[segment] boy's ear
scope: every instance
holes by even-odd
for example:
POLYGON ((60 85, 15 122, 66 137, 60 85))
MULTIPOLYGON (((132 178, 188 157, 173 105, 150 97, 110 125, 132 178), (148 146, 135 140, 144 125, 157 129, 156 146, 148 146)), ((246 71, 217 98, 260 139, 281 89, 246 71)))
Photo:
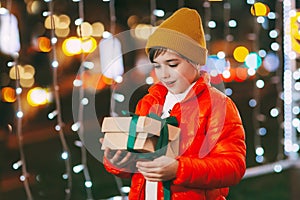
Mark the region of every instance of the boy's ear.
POLYGON ((202 70, 200 72, 200 76, 203 77, 203 78, 205 82, 206 83, 210 85, 210 80, 211 80, 210 76, 206 71, 202 70))

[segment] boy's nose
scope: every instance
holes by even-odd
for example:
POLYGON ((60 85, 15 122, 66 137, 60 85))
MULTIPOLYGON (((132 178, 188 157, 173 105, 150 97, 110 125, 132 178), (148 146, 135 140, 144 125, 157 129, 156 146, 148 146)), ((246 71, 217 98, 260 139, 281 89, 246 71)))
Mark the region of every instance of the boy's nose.
POLYGON ((161 73, 161 77, 164 78, 168 78, 170 76, 169 69, 166 67, 162 67, 161 73))

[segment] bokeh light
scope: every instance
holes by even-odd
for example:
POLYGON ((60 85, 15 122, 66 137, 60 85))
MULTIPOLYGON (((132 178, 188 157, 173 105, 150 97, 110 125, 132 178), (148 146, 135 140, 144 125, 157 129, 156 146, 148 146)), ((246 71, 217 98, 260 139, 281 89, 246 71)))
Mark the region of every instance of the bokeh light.
POLYGON ((87 22, 83 22, 80 26, 77 27, 77 35, 80 37, 88 37, 92 36, 93 32, 93 28, 91 24, 87 22))
POLYGON ((263 62, 263 66, 267 71, 272 72, 276 71, 278 68, 280 64, 280 61, 278 56, 274 53, 268 53, 264 59, 263 62))
POLYGON ((259 2, 255 3, 251 6, 251 14, 254 16, 267 16, 270 11, 270 10, 269 6, 263 3, 259 2))
POLYGON ((37 47, 39 51, 44 52, 50 52, 51 50, 51 42, 49 38, 45 37, 41 37, 37 38, 37 47))
POLYGON ((247 71, 248 69, 244 67, 237 67, 235 71, 236 71, 236 76, 235 80, 238 82, 240 82, 245 81, 248 77, 248 71, 247 71))
POLYGON ((264 81, 260 79, 256 81, 256 87, 262 89, 265 85, 264 81))
POLYGON ((71 37, 64 40, 64 41, 62 45, 62 49, 65 55, 70 56, 76 55, 81 53, 81 40, 79 38, 75 37, 71 37))
POLYGON ((105 31, 105 27, 104 27, 103 23, 99 22, 96 22, 92 24, 92 36, 97 37, 102 37, 103 32, 105 31))
POLYGON ((54 29, 59 23, 59 17, 56 15, 50 15, 48 16, 47 16, 44 22, 44 25, 46 29, 54 29))
POLYGON ((136 38, 145 40, 146 39, 152 34, 153 28, 151 25, 147 24, 139 24, 135 27, 134 31, 134 35, 136 38))
POLYGON ((137 25, 139 20, 138 16, 134 15, 131 15, 127 20, 128 27, 133 28, 137 25))
POLYGON ((252 52, 248 54, 245 59, 245 65, 246 67, 256 69, 260 67, 262 63, 262 59, 261 58, 257 53, 253 52, 252 52))
POLYGON ((55 35, 58 37, 63 38, 68 36, 70 32, 70 28, 68 26, 67 28, 61 29, 55 29, 55 35))
POLYGON ((5 87, 1 89, 1 93, 2 101, 5 102, 11 103, 16 101, 16 93, 14 89, 10 87, 5 87))
POLYGON ((64 15, 59 15, 58 18, 59 18, 59 22, 56 28, 59 29, 64 29, 69 28, 70 24, 71 21, 69 16, 62 14, 64 15))
MULTIPOLYGON (((14 66, 12 67, 9 72, 9 77, 14 80, 15 80, 18 78, 16 77, 21 75, 19 74, 23 74, 24 70, 24 68, 20 65, 16 66, 18 67, 14 66), (16 73, 16 69, 18 70, 16 73)), ((19 78, 21 77, 17 77, 19 78)))
POLYGON ((233 54, 234 59, 238 62, 244 62, 245 60, 245 59, 249 53, 249 51, 246 47, 242 46, 239 46, 235 48, 233 54))
POLYGON ((28 79, 20 79, 20 85, 25 88, 29 88, 33 86, 35 82, 35 79, 34 78, 30 78, 28 79))
POLYGON ((51 93, 46 89, 40 87, 36 87, 31 89, 30 89, 27 94, 27 102, 30 104, 28 105, 34 106, 32 107, 44 105, 50 102, 51 102, 51 93))
POLYGON ((39 14, 37 13, 41 12, 42 8, 42 2, 37 0, 32 0, 34 1, 30 1, 27 3, 27 7, 26 8, 28 13, 33 14, 39 14))
POLYGON ((81 44, 82 42, 82 52, 85 53, 91 53, 97 48, 97 44, 96 40, 92 37, 88 37, 90 38, 83 38, 81 44))

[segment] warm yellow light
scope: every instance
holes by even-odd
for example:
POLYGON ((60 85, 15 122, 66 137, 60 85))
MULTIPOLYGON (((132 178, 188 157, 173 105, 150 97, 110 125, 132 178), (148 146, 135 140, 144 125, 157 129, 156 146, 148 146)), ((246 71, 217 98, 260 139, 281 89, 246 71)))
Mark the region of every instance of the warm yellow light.
POLYGON ((135 30, 134 32, 136 37, 139 39, 146 39, 152 34, 153 28, 151 25, 147 24, 138 24, 134 30, 135 30))
POLYGON ((94 51, 97 47, 97 43, 95 39, 92 37, 85 38, 81 39, 76 37, 72 37, 67 39, 63 42, 62 49, 65 55, 70 56, 77 55, 83 53, 90 53, 94 51))
MULTIPOLYGON (((9 73, 9 77, 14 80, 16 80, 16 75, 17 77, 16 70, 16 66, 14 66, 10 69, 9 73)), ((20 78, 21 74, 25 73, 24 72, 24 68, 20 65, 17 66, 18 71, 18 75, 19 77, 17 78, 20 78)))
POLYGON ((269 9, 268 5, 265 4, 260 2, 256 2, 258 3, 254 3, 251 7, 251 14, 254 16, 267 16, 270 11, 270 7, 269 9))
POLYGON ((44 24, 45 28, 48 29, 52 29, 56 28, 56 27, 59 23, 59 17, 56 15, 51 15, 53 16, 49 16, 45 19, 44 24), (51 22, 52 20, 53 17, 53 22, 51 22))
POLYGON ((16 94, 14 89, 10 87, 5 87, 3 88, 2 88, 1 92, 2 100, 3 102, 7 102, 11 103, 16 101, 16 94))
POLYGON ((35 81, 35 80, 33 77, 29 79, 20 79, 20 85, 25 88, 29 88, 33 86, 35 81))
POLYGON ((82 52, 85 53, 90 53, 94 51, 97 47, 97 43, 95 39, 91 37, 90 38, 84 39, 82 41, 82 52))
POLYGON ((235 49, 233 53, 233 56, 236 61, 240 62, 244 62, 245 60, 245 59, 249 53, 249 51, 246 47, 242 46, 240 46, 236 48, 235 49))
POLYGON ((134 15, 132 15, 127 19, 127 23, 130 28, 134 28, 136 24, 137 24, 139 20, 138 16, 134 15))
MULTIPOLYGON (((34 77, 35 71, 34 67, 30 65, 26 65, 24 66, 18 65, 18 71, 19 79, 32 79, 34 77)), ((9 74, 10 78, 15 80, 16 78, 16 68, 14 65, 10 70, 9 74)))
POLYGON ((56 36, 61 38, 66 37, 68 36, 70 32, 70 28, 68 27, 64 29, 57 29, 55 30, 55 34, 56 36))
POLYGON ((57 27, 55 28, 60 29, 65 29, 69 28, 70 23, 71 21, 69 16, 65 15, 61 15, 57 18, 59 18, 59 22, 57 27))
POLYGON ((47 90, 40 87, 36 87, 32 89, 27 93, 27 99, 28 103, 32 106, 38 106, 47 104, 49 101, 49 96, 50 96, 48 91, 47 90))
POLYGON ((32 79, 34 77, 35 73, 35 68, 33 66, 29 65, 25 65, 24 67, 23 65, 23 74, 21 75, 21 79, 32 79))
POLYGON ((77 27, 77 35, 83 37, 90 37, 92 35, 93 31, 92 25, 91 24, 87 22, 83 22, 80 26, 77 27))
POLYGON ((102 37, 102 35, 105 30, 105 29, 104 25, 100 22, 96 22, 92 24, 92 31, 93 29, 92 34, 92 36, 97 37, 102 37))
POLYGON ((77 55, 81 53, 81 40, 79 38, 75 37, 71 37, 64 40, 64 41, 62 45, 62 49, 65 55, 70 56, 77 55))
POLYGON ((27 3, 27 9, 28 13, 33 14, 37 14, 41 11, 42 7, 42 3, 41 1, 33 0, 35 1, 31 1, 27 3))

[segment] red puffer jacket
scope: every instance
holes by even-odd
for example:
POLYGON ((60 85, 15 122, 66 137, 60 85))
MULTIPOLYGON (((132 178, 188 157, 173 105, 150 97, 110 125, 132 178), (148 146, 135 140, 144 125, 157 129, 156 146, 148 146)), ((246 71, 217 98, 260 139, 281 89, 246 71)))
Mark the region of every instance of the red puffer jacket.
MULTIPOLYGON (((180 141, 180 155, 176 158, 179 164, 176 177, 171 184, 171 200, 196 200, 218 200, 225 199, 229 191, 228 187, 239 183, 245 172, 246 167, 245 160, 246 151, 244 131, 238 111, 231 99, 216 89, 206 84, 202 77, 200 78, 182 102, 176 104, 169 115, 177 117, 181 130, 180 141)), ((150 87, 148 94, 139 101, 136 110, 136 114, 144 116, 151 112, 161 114, 166 95, 168 91, 162 84, 157 84, 150 87)), ((145 180, 140 173, 129 174, 121 169, 116 169, 105 159, 104 164, 107 170, 112 173, 121 177, 132 177, 131 192, 130 190, 129 199, 134 200, 145 200, 145 180)), ((158 196, 159 200, 163 199, 163 188, 161 183, 159 183, 158 196)))

